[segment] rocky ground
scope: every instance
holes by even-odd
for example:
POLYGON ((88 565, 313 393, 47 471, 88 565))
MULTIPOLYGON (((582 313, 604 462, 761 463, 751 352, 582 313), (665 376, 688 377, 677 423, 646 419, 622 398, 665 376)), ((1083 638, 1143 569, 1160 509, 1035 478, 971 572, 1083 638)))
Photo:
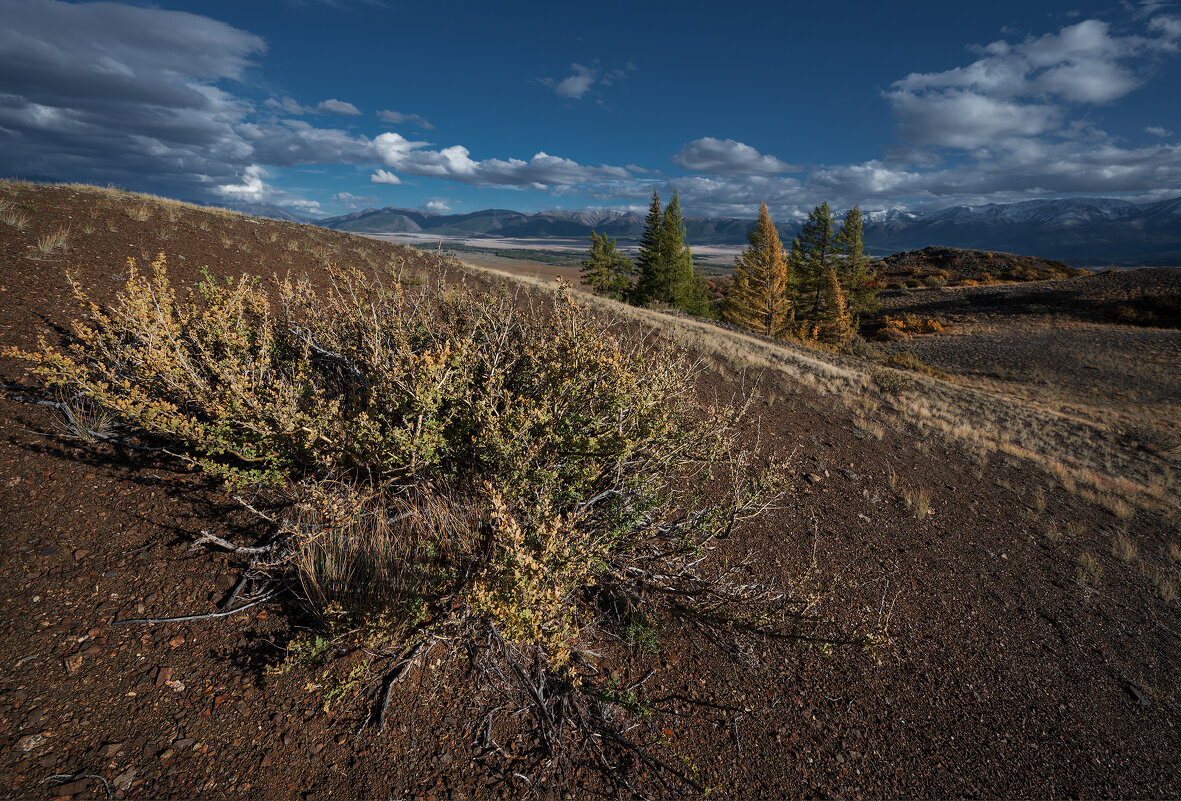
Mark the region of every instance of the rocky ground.
MULTIPOLYGON (((623 687, 647 678, 636 690, 648 715, 619 711, 627 733, 693 782, 664 785, 651 767, 634 766, 633 787, 649 796, 800 797, 1178 797, 1181 744, 1181 627, 1177 599, 1162 599, 1161 580, 1181 576, 1167 549, 1181 541, 1176 519, 1142 508, 1116 513, 1084 500, 1025 462, 1000 454, 969 453, 884 415, 879 438, 858 425, 847 403, 788 381, 755 407, 767 447, 795 452, 792 489, 783 507, 735 535, 724 558, 756 553, 755 577, 807 581, 824 589, 824 611, 839 629, 858 627, 886 636, 878 649, 747 639, 734 649, 673 623, 658 627, 655 650, 620 645, 603 664, 623 687), (1113 555, 1113 540, 1122 533, 1136 548, 1135 557, 1113 555), (920 490, 930 503, 915 514, 920 490)), ((208 480, 157 454, 65 437, 55 409, 22 401, 37 390, 24 362, 4 357, 0 369, 0 563, 0 792, 9 797, 176 797, 580 797, 622 794, 593 761, 577 762, 542 783, 529 779, 539 760, 528 720, 497 713, 498 754, 479 744, 489 705, 459 672, 417 671, 393 699, 388 730, 359 729, 369 709, 361 697, 325 706, 325 686, 345 674, 358 655, 329 650, 306 664, 291 659, 286 645, 311 625, 293 602, 278 600, 235 616, 168 624, 119 624, 120 620, 215 612, 237 579, 241 557, 190 546, 202 529, 243 541, 260 534, 208 480)), ((330 260, 377 266, 399 258, 433 270, 429 257, 396 246, 304 226, 224 215, 106 192, 4 185, 0 199, 26 218, 23 229, 0 221, 0 344, 35 348, 39 334, 56 343, 80 311, 70 298, 66 270, 103 302, 119 288, 126 258, 166 252, 175 278, 191 282, 205 264, 216 274, 309 272, 330 260), (39 239, 68 228, 64 249, 41 249, 39 239)), ((734 385, 715 371, 701 391, 733 391, 734 385)))

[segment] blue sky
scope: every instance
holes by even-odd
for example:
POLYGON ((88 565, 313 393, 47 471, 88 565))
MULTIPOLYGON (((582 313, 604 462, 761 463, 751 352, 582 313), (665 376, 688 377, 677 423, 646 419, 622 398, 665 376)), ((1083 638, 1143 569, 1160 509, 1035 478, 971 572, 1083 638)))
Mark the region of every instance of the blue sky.
POLYGON ((936 2, 858 3, 493 3, 291 0, 237 2, 69 3, 52 0, 0 0, 0 174, 108 184, 203 202, 266 202, 319 216, 384 205, 461 212, 496 207, 526 210, 596 207, 645 209, 652 191, 680 191, 687 214, 750 217, 765 200, 779 219, 798 215, 825 199, 839 207, 935 207, 1071 195, 1153 198, 1181 195, 1181 7, 1174 3, 936 2))

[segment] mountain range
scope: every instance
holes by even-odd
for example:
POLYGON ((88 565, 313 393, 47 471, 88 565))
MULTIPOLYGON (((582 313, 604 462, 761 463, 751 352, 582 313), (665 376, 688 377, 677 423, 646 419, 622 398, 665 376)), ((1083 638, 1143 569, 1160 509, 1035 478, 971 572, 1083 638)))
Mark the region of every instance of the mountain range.
MULTIPOLYGON (((862 239, 870 254, 881 255, 933 246, 1012 252, 1060 260, 1075 266, 1156 266, 1181 264, 1181 196, 1172 199, 1143 203, 1107 198, 1076 198, 951 207, 929 212, 892 209, 866 212, 862 239)), ((309 221, 321 226, 358 233, 426 233, 443 237, 584 238, 594 230, 627 243, 640 239, 645 219, 636 213, 601 209, 577 211, 555 210, 527 213, 497 208, 456 215, 389 207, 309 221)), ((753 220, 686 216, 686 241, 690 244, 743 244, 753 220)), ((785 243, 799 233, 799 221, 778 224, 785 243)), ((256 203, 250 213, 265 213, 256 203)))

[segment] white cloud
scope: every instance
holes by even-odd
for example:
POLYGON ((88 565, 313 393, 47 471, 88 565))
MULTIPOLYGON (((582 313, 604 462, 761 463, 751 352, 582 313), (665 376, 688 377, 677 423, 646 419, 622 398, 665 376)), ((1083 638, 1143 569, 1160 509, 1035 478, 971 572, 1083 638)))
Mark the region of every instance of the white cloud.
POLYGON ((217 186, 216 191, 226 197, 245 202, 262 202, 266 197, 269 188, 262 179, 268 174, 260 165, 250 165, 245 170, 241 182, 237 184, 226 184, 217 186))
POLYGON ((425 205, 425 209, 429 211, 441 213, 447 212, 451 210, 451 201, 447 198, 429 198, 425 205))
POLYGON ((377 112, 377 116, 380 121, 395 124, 403 124, 408 123, 425 130, 433 130, 435 126, 419 114, 409 113, 404 113, 392 110, 381 110, 377 112))
POLYGON ((317 104, 314 109, 314 113, 325 114, 350 115, 350 116, 361 115, 362 112, 354 105, 348 102, 335 99, 327 99, 317 104))
MULTIPOLYGON (((625 68, 603 71, 596 62, 595 66, 588 66, 574 62, 570 66, 572 74, 560 80, 547 77, 538 79, 539 83, 551 89, 561 97, 580 101, 590 92, 597 95, 592 89, 596 86, 609 87, 626 77, 630 72, 634 72, 637 68, 633 62, 629 61, 625 68)), ((597 99, 602 103, 602 97, 597 99)))
POLYGON ((468 149, 460 144, 436 150, 428 149, 429 143, 408 140, 399 134, 390 132, 378 135, 373 142, 378 157, 386 166, 405 174, 450 179, 473 185, 525 188, 548 190, 555 187, 579 185, 603 180, 631 178, 631 174, 624 168, 605 165, 594 167, 582 165, 572 160, 539 152, 527 161, 513 158, 506 160, 499 159, 473 160, 468 149))
POLYGON ((379 197, 369 195, 361 196, 348 192, 340 192, 333 195, 331 199, 351 209, 359 208, 373 205, 381 201, 379 197))
POLYGON ((272 97, 264 101, 264 105, 291 115, 316 114, 333 114, 354 116, 363 113, 352 103, 335 99, 326 99, 313 106, 303 106, 291 97, 276 98, 272 97))
POLYGON ((936 73, 913 73, 893 83, 885 95, 899 120, 901 137, 913 144, 968 149, 983 147, 1002 137, 1042 135, 1063 128, 1072 105, 1112 103, 1140 86, 1148 78, 1146 57, 1175 50, 1181 31, 1155 17, 1149 25, 1155 36, 1113 34, 1110 24, 1096 19, 1084 20, 1051 33, 1015 44, 1000 40, 977 49, 981 57, 969 65, 936 73))
POLYGON ((402 183, 401 179, 395 174, 384 169, 378 169, 371 175, 369 180, 374 183, 397 185, 402 183))
POLYGON ((773 156, 760 154, 755 148, 732 139, 721 140, 711 137, 703 137, 686 144, 673 160, 678 166, 691 171, 721 174, 769 175, 795 171, 798 169, 773 156))
POLYGON ((1168 130, 1161 126, 1149 126, 1144 129, 1149 134, 1160 137, 1168 137, 1173 135, 1173 131, 1168 130))

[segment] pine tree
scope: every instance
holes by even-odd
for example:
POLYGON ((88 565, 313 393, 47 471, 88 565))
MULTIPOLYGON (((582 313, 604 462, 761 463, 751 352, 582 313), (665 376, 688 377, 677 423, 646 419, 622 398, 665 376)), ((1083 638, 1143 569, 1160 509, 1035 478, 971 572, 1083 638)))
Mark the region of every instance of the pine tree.
POLYGON ((765 203, 762 203, 757 223, 748 233, 748 246, 735 260, 736 272, 733 286, 727 295, 723 315, 726 320, 747 329, 772 337, 780 337, 785 333, 789 322, 788 271, 787 259, 777 230, 771 219, 765 203))
POLYGON ((634 268, 632 262, 616 249, 616 240, 592 231, 588 258, 581 263, 582 282, 600 294, 617 299, 624 299, 631 287, 630 277, 634 268))
POLYGON ((808 313, 814 316, 819 311, 826 270, 837 267, 836 230, 834 215, 826 201, 810 212, 793 244, 792 255, 802 307, 811 298, 808 313))
POLYGON ((849 312, 845 293, 841 286, 835 268, 830 268, 823 274, 822 285, 822 297, 818 320, 818 337, 821 341, 840 346, 846 344, 853 336, 852 318, 849 312))
POLYGON ((843 260, 838 267, 838 278, 847 295, 849 310, 856 327, 862 319, 876 313, 880 308, 873 274, 870 270, 870 257, 863 251, 862 238, 862 215, 859 207, 855 206, 847 212, 840 231, 836 238, 836 250, 843 260))
POLYGON ((633 302, 638 305, 645 305, 653 300, 658 299, 660 286, 665 283, 663 273, 661 254, 661 238, 663 217, 659 194, 654 190, 643 234, 640 241, 635 269, 639 279, 633 291, 633 302))

